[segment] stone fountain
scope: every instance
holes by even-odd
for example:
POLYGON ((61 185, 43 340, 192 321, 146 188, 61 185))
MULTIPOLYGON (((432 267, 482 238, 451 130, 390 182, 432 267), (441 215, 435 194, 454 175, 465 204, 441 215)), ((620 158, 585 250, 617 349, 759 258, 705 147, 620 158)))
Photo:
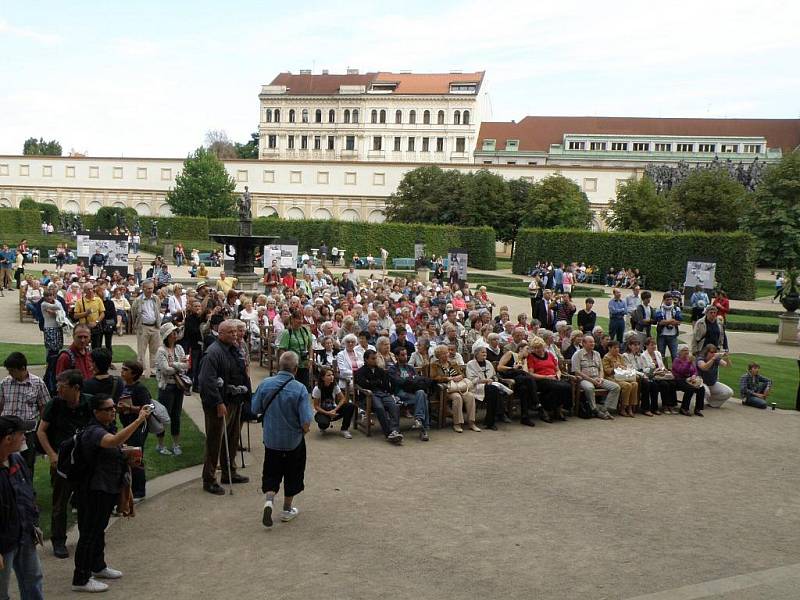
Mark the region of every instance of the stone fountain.
POLYGON ((238 289, 248 290, 255 289, 260 278, 255 272, 254 256, 256 248, 271 244, 280 236, 252 236, 252 230, 251 197, 247 185, 244 192, 237 201, 239 215, 237 235, 221 234, 209 234, 212 239, 224 245, 227 253, 234 255, 234 268, 232 276, 238 279, 238 289))

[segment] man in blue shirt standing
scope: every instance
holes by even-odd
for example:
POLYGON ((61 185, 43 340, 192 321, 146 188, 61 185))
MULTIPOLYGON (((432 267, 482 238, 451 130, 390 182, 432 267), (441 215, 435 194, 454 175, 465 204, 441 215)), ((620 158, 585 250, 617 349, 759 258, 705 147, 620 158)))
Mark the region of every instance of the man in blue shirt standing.
POLYGON ((624 319, 627 313, 627 307, 626 302, 622 300, 620 289, 613 289, 613 298, 608 302, 609 316, 609 334, 612 339, 616 339, 621 345, 625 330, 625 323, 624 319))
POLYGON ((277 375, 264 379, 258 387, 252 398, 252 409, 255 414, 263 414, 263 439, 265 451, 262 479, 262 491, 266 497, 261 521, 265 527, 271 527, 274 497, 278 493, 282 479, 285 485, 283 509, 280 513, 280 520, 288 523, 298 515, 298 509, 292 506, 293 498, 304 489, 304 475, 306 460, 306 448, 303 436, 309 431, 313 416, 306 387, 294 378, 300 358, 294 351, 284 351, 279 360, 279 371, 277 375))

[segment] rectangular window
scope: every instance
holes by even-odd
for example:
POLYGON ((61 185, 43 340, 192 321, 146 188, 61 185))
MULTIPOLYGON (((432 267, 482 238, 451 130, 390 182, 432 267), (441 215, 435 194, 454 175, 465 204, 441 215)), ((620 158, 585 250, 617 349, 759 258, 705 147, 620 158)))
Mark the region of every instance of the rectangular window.
POLYGON ((329 172, 325 171, 318 171, 317 174, 317 184, 323 185, 327 185, 329 182, 329 172))
POLYGON ((274 183, 275 181, 275 171, 273 170, 264 170, 263 173, 263 182, 266 183, 274 183))
POLYGON ((394 138, 394 151, 397 152, 401 151, 401 137, 397 136, 395 137, 394 138))
POLYGON ((493 161, 489 160, 485 160, 484 159, 483 164, 489 165, 493 164, 493 161))
POLYGON ((267 145, 269 149, 276 149, 277 147, 277 135, 272 134, 274 135, 268 135, 267 145))
POLYGON ((722 144, 721 147, 721 152, 726 153, 737 153, 738 151, 738 144, 722 144))
POLYGON ((645 152, 649 151, 650 147, 650 144, 646 142, 634 142, 633 145, 633 151, 645 152))
POLYGON ((670 152, 671 150, 671 143, 655 143, 655 151, 658 152, 670 152))
POLYGON ((334 150, 334 140, 335 140, 334 136, 328 136, 327 139, 327 150, 331 151, 334 150))
POLYGON ((355 149, 355 136, 349 135, 351 136, 346 136, 345 147, 346 151, 354 151, 355 149))
POLYGON ((516 163, 516 161, 514 161, 508 160, 506 164, 511 165, 515 165, 516 163))
POLYGON ((385 184, 385 173, 377 173, 377 172, 373 174, 373 185, 378 186, 384 186, 385 184))
POLYGON ((42 176, 45 177, 52 177, 52 166, 48 165, 43 165, 42 168, 42 176))
POLYGON ((171 168, 162 168, 161 171, 161 180, 163 180, 168 181, 172 179, 172 172, 171 168))
POLYGON ((414 152, 415 150, 415 138, 411 137, 408 138, 407 150, 410 152, 414 152))
POLYGON ((345 185, 356 185, 357 181, 357 176, 356 172, 345 172, 344 177, 344 181, 345 185))
POLYGON ((443 152, 444 150, 444 138, 442 137, 437 137, 436 140, 436 152, 443 152))
POLYGON ((97 166, 90 166, 89 169, 89 177, 92 178, 99 178, 99 167, 97 166))
POLYGON ((597 178, 584 178, 583 183, 583 192, 597 192, 597 178))
POLYGON ((761 153, 761 144, 744 144, 744 153, 761 153))
POLYGON ((422 151, 424 152, 428 152, 430 151, 429 144, 429 138, 427 137, 423 137, 422 140, 422 151))
POLYGON ((9 174, 9 165, 6 163, 2 164, 0 164, 0 176, 8 176, 9 174))
POLYGON ((115 179, 122 179, 123 175, 123 168, 121 167, 113 167, 112 176, 115 179))
POLYGON ((519 147, 519 140, 515 139, 510 139, 506 141, 506 151, 517 151, 519 147))
POLYGON ((147 178, 147 168, 139 167, 137 169, 137 179, 144 180, 148 179, 147 178))
POLYGON ((707 144, 699 144, 698 147, 698 152, 705 153, 711 153, 715 152, 715 144, 709 144, 705 143, 707 144))
POLYGON ((585 150, 585 142, 583 141, 569 141, 568 146, 569 150, 585 150))
POLYGON ((302 172, 300 171, 290 171, 290 183, 294 184, 298 184, 302 183, 302 172))
POLYGON ((74 178, 75 176, 75 167, 73 166, 67 166, 66 169, 65 176, 68 178, 74 178))
POLYGON ((314 150, 321 150, 321 136, 314 136, 314 150))
POLYGON ((295 148, 295 136, 290 134, 287 138, 287 149, 292 150, 296 149, 295 148))
POLYGON ((374 136, 373 139, 373 151, 378 151, 382 150, 382 137, 380 136, 374 136))
POLYGON ((306 135, 302 135, 301 138, 301 150, 307 150, 308 148, 308 136, 306 135))
POLYGON ((596 142, 590 142, 590 150, 595 151, 605 151, 607 147, 607 143, 598 141, 596 142))
POLYGON ((611 146, 611 150, 614 151, 627 151, 628 147, 628 146, 627 142, 612 142, 611 146))
MULTIPOLYGON (((30 168, 28 164, 23 164, 19 165, 19 175, 22 176, 29 176, 29 174, 30 168)), ((74 171, 74 167, 72 167, 73 169, 74 171)))
POLYGON ((241 170, 237 170, 237 181, 240 182, 247 182, 248 180, 248 174, 247 170, 243 170, 239 169, 241 170))
POLYGON ((494 139, 484 139, 482 145, 482 150, 485 151, 493 151, 495 150, 496 140, 494 139))
POLYGON ((693 152, 693 144, 689 143, 677 143, 676 146, 677 152, 693 152))
POLYGON ((456 140, 456 152, 463 153, 465 152, 465 138, 463 137, 457 137, 456 140))

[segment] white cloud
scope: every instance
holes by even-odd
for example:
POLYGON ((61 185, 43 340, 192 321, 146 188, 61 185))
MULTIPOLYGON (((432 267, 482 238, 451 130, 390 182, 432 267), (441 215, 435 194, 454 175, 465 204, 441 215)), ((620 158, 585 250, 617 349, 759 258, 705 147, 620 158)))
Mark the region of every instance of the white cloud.
POLYGON ((62 41, 62 36, 44 31, 39 31, 29 27, 13 26, 6 20, 0 18, 0 37, 7 35, 30 40, 41 44, 52 45, 56 45, 62 41))

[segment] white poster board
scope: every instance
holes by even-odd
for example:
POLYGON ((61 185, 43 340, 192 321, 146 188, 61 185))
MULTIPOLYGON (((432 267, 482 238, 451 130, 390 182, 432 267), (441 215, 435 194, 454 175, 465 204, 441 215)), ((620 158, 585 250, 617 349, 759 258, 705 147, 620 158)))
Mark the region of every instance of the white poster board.
POLYGON ((715 275, 716 263, 699 261, 688 261, 687 264, 684 286, 687 288, 693 288, 699 285, 704 289, 713 289, 715 286, 715 275))
POLYGON ((76 236, 77 256, 86 260, 88 260, 98 249, 106 258, 105 268, 109 273, 113 270, 119 270, 123 275, 127 273, 128 264, 129 244, 127 236, 115 236, 99 233, 81 233, 76 236))
POLYGON ((299 245, 296 243, 280 243, 276 244, 264 246, 263 254, 264 268, 269 270, 273 260, 277 260, 280 268, 282 272, 287 269, 296 270, 299 251, 299 245))
POLYGON ((447 278, 450 279, 450 275, 455 267, 458 273, 459 281, 463 282, 467 281, 467 274, 468 254, 465 249, 451 249, 448 253, 448 273, 447 278))

